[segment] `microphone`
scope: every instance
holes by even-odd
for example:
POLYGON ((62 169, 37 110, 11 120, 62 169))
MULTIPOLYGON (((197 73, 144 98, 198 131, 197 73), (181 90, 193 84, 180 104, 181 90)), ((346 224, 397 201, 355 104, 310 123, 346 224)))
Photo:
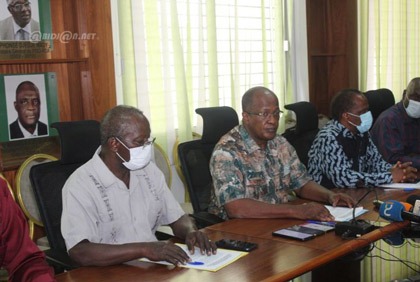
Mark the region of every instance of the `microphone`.
POLYGON ((409 221, 420 223, 420 216, 415 214, 411 211, 413 210, 413 206, 409 203, 401 202, 394 200, 388 200, 384 202, 377 200, 373 201, 375 207, 379 208, 379 213, 381 217, 387 220, 392 221, 396 221, 411 220, 409 221))
POLYGON ((403 221, 402 212, 404 211, 408 212, 412 209, 412 205, 408 203, 401 202, 394 200, 389 200, 387 201, 382 203, 379 208, 379 213, 381 217, 387 220, 392 221, 403 221))
POLYGON ((413 205, 413 211, 412 209, 413 214, 420 216, 420 196, 416 195, 410 195, 407 199, 406 201, 410 204, 413 205))
POLYGON ((352 219, 351 221, 343 222, 337 222, 335 226, 335 234, 338 235, 349 237, 356 237, 362 235, 363 235, 374 230, 375 226, 372 225, 368 222, 364 220, 356 220, 355 213, 356 208, 365 197, 371 192, 372 192, 372 189, 369 189, 358 201, 354 206, 353 209, 352 215, 352 219))

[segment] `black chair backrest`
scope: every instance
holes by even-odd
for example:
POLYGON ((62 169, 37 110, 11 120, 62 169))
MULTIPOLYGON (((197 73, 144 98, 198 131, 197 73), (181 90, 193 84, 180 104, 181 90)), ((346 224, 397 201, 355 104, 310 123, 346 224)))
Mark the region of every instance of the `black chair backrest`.
POLYGON ((67 179, 75 170, 92 157, 95 151, 100 144, 99 122, 92 120, 84 120, 86 121, 60 122, 51 124, 51 127, 56 128, 59 134, 61 147, 61 160, 41 164, 33 166, 30 171, 30 178, 41 216, 50 246, 53 249, 66 250, 65 242, 61 234, 62 189, 67 179))
POLYGON ((209 107, 207 108, 200 108, 196 109, 196 113, 200 114, 203 119, 203 133, 201 139, 184 142, 178 145, 178 151, 179 159, 190 197, 194 212, 195 213, 206 211, 211 200, 212 180, 209 167, 209 161, 214 147, 221 137, 234 127, 239 124, 237 113, 233 108, 227 107, 209 107))
POLYGON ((40 213, 46 232, 50 247, 54 249, 67 250, 61 232, 62 189, 67 179, 81 164, 78 163, 63 165, 58 161, 55 161, 33 166, 30 171, 30 177, 34 191, 35 197, 37 201, 40 213))
POLYGON ((368 99, 369 107, 373 117, 373 124, 382 112, 390 107, 395 104, 395 98, 391 90, 385 88, 381 88, 381 89, 374 90, 370 90, 364 93, 367 99, 368 99))
POLYGON ((212 183, 212 179, 209 168, 209 161, 215 144, 205 144, 200 141, 202 140, 193 140, 178 144, 178 149, 179 159, 184 177, 187 187, 194 213, 205 211, 207 211, 211 196, 212 183))
POLYGON ((314 105, 310 102, 302 101, 291 104, 285 105, 285 108, 294 112, 296 116, 296 125, 293 127, 286 130, 283 135, 293 147, 294 147, 301 162, 306 166, 308 162, 308 153, 313 142, 319 130, 318 127, 318 116, 317 111, 314 105))

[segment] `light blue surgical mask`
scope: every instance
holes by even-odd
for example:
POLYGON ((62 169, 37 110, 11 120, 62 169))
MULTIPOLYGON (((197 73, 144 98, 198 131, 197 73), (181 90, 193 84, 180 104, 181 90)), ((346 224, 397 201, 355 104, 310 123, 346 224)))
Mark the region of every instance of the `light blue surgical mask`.
POLYGON ((371 127, 373 122, 373 118, 371 113, 372 112, 368 111, 367 112, 359 116, 360 115, 356 115, 349 112, 347 113, 349 114, 356 117, 359 117, 361 121, 360 125, 356 125, 350 121, 347 121, 351 124, 355 126, 360 133, 364 133, 368 131, 371 127))

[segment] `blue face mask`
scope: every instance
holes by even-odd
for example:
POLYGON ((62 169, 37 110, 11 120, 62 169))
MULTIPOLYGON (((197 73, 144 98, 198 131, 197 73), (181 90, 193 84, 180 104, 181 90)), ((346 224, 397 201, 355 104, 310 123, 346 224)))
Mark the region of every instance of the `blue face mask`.
POLYGON ((351 113, 347 113, 353 116, 359 117, 361 121, 360 125, 356 125, 350 121, 348 122, 353 125, 357 128, 360 133, 364 133, 368 131, 371 127, 372 125, 373 119, 372 115, 370 111, 367 112, 359 116, 351 113))

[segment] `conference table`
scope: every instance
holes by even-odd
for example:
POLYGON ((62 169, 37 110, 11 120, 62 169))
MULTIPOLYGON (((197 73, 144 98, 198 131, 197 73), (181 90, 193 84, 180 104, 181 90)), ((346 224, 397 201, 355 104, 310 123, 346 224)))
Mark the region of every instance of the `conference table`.
MULTIPOLYGON (((392 199, 401 201, 405 201, 409 195, 415 194, 420 195, 420 190, 407 191, 398 189, 392 189, 374 188, 369 191, 368 189, 334 189, 338 192, 348 193, 357 200, 364 198, 360 203, 368 212, 358 217, 376 225, 381 222, 380 227, 368 233, 356 238, 343 238, 332 231, 305 242, 280 237, 272 236, 273 231, 305 222, 304 220, 286 219, 234 219, 210 226, 202 230, 214 241, 224 238, 253 242, 258 244, 258 248, 231 264, 215 272, 163 265, 135 260, 119 265, 103 267, 81 267, 55 276, 58 281, 198 281, 202 282, 209 281, 287 281, 311 271, 315 274, 317 270, 319 275, 312 276, 313 281, 321 280, 328 281, 323 274, 330 271, 341 271, 342 276, 354 274, 352 267, 359 265, 357 260, 353 265, 348 261, 339 267, 333 264, 342 259, 352 255, 356 251, 367 247, 372 243, 406 227, 411 223, 407 220, 400 222, 389 222, 379 217, 378 211, 374 208, 373 200, 378 199, 383 201, 392 199)), ((292 203, 303 204, 304 200, 298 199, 292 203)))

